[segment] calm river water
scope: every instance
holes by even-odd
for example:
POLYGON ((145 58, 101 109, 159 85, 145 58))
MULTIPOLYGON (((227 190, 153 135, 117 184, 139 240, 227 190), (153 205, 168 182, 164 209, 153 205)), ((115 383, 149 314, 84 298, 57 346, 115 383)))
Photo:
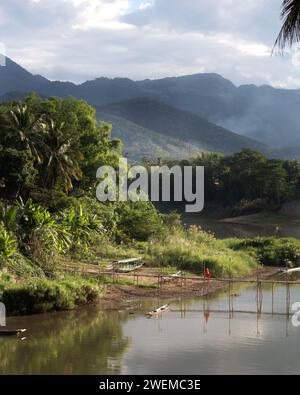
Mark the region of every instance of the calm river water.
POLYGON ((300 239, 300 224, 292 223, 289 221, 284 222, 280 221, 278 228, 276 225, 264 224, 257 225, 241 224, 225 223, 209 217, 201 213, 197 214, 183 214, 183 222, 187 225, 200 225, 205 231, 209 231, 214 233, 216 237, 221 239, 233 237, 242 238, 251 238, 260 236, 294 237, 300 239))
MULTIPOLYGON (((27 337, 24 341, 13 338, 0 338, 0 374, 219 374, 300 374, 300 327, 293 327, 291 317, 286 317, 286 287, 276 286, 274 292, 273 315, 271 286, 263 287, 262 313, 257 315, 256 288, 248 286, 234 290, 236 297, 232 297, 234 308, 237 312, 231 315, 227 312, 229 304, 228 289, 209 299, 180 299, 170 300, 170 311, 155 319, 147 319, 144 313, 166 302, 158 299, 125 302, 121 305, 90 307, 75 311, 8 319, 8 325, 12 327, 27 327, 27 337)), ((300 288, 295 287, 290 290, 291 305, 300 299, 300 288)))

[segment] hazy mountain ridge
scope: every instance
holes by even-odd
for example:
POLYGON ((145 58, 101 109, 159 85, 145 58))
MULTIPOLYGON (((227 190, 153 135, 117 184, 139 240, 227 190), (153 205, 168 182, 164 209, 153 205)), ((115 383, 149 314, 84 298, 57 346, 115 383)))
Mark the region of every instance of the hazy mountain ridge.
POLYGON ((197 154, 200 150, 205 151, 200 147, 181 140, 172 138, 142 127, 126 119, 103 112, 104 113, 97 111, 97 118, 113 125, 112 134, 113 138, 118 138, 122 140, 123 144, 123 152, 125 156, 134 161, 141 161, 145 159, 155 160, 158 158, 181 159, 188 158, 197 154))
POLYGON ((137 98, 117 103, 113 103, 98 109, 102 112, 126 119, 145 128, 169 137, 182 140, 198 147, 203 150, 210 151, 216 151, 228 154, 246 148, 261 150, 266 148, 263 144, 231 132, 189 112, 180 110, 149 98, 137 98))
MULTIPOLYGON (((126 78, 119 78, 111 79, 102 77, 79 85, 69 82, 51 81, 38 75, 33 75, 11 60, 7 58, 7 67, 0 67, 0 94, 3 100, 13 99, 26 92, 36 91, 44 96, 55 96, 66 97, 71 95, 83 99, 96 106, 101 107, 113 102, 117 102, 144 97, 150 98, 199 116, 209 121, 239 134, 243 134, 271 146, 277 147, 276 154, 280 155, 281 149, 284 145, 284 155, 300 158, 300 148, 295 148, 295 141, 300 143, 300 117, 298 109, 300 105, 300 90, 293 90, 277 89, 267 86, 244 85, 237 87, 231 82, 217 74, 200 74, 178 77, 172 77, 156 80, 133 81, 126 78)), ((155 128, 151 128, 156 132, 161 132, 155 128)), ((227 146, 222 152, 227 152, 227 146)), ((183 136, 176 136, 182 140, 183 136)), ((163 133, 167 134, 164 129, 163 133)), ((215 149, 219 149, 219 145, 215 149)))

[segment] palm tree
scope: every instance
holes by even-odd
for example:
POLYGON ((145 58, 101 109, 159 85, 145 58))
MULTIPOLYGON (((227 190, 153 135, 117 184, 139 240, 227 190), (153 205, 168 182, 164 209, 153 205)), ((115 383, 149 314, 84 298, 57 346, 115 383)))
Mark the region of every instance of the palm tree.
POLYGON ((71 138, 63 138, 63 134, 62 130, 65 123, 57 124, 51 119, 48 124, 47 131, 43 139, 44 153, 45 184, 47 188, 51 189, 56 185, 59 180, 62 180, 66 192, 73 190, 73 180, 79 181, 82 175, 78 162, 78 159, 82 159, 74 149, 71 138))
POLYGON ((38 151, 37 146, 40 140, 40 134, 44 129, 44 124, 41 117, 35 117, 34 115, 26 105, 18 105, 15 109, 11 111, 12 119, 13 117, 13 128, 15 132, 16 132, 21 143, 25 148, 25 149, 29 149, 32 154, 37 160, 38 164, 42 164, 42 158, 38 151))
POLYGON ((277 38, 275 43, 275 47, 278 46, 282 51, 287 45, 291 46, 295 43, 300 41, 300 0, 284 0, 282 6, 281 14, 281 18, 283 21, 283 25, 277 38))

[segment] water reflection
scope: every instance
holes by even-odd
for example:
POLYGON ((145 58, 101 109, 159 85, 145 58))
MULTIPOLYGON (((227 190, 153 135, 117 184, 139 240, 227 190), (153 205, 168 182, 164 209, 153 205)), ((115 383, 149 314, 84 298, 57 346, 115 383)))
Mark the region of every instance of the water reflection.
MULTIPOLYGON (((170 300, 170 311, 155 319, 147 319, 145 313, 167 302, 158 298, 133 302, 129 301, 119 305, 93 307, 70 313, 61 313, 9 319, 9 325, 15 327, 27 327, 28 331, 27 339, 24 343, 16 339, 0 339, 0 374, 185 374, 226 374, 261 373, 284 374, 300 372, 299 350, 300 346, 300 329, 292 326, 290 317, 286 316, 286 287, 268 284, 262 288, 261 303, 257 303, 257 290, 255 286, 229 287, 212 297, 170 300)), ((290 286, 290 303, 300 300, 300 287, 290 286)))
POLYGON ((88 309, 65 313, 58 313, 19 318, 10 318, 8 324, 13 327, 21 325, 27 328, 28 337, 24 342, 14 339, 0 338, 0 374, 7 374, 116 374, 121 373, 122 364, 122 356, 130 344, 129 339, 123 335, 122 326, 118 313, 114 312, 106 313, 92 308, 88 309))
MULTIPOLYGON (((263 289, 263 300, 261 312, 257 313, 256 289, 252 287, 244 287, 240 292, 240 296, 235 298, 233 311, 228 310, 228 296, 227 291, 219 293, 216 297, 205 300, 196 299, 172 301, 170 312, 156 320, 151 321, 143 329, 144 336, 138 336, 143 321, 141 317, 134 322, 128 321, 123 330, 134 338, 133 344, 124 357, 124 373, 145 373, 154 374, 160 372, 164 374, 178 374, 182 373, 199 374, 247 374, 251 373, 262 374, 279 374, 300 373, 299 350, 300 346, 300 331, 292 326, 290 318, 285 315, 285 288, 277 286, 274 293, 276 311, 272 316, 271 291, 269 287, 263 289)), ((293 296, 297 300, 300 296, 300 289, 295 287, 293 296)))

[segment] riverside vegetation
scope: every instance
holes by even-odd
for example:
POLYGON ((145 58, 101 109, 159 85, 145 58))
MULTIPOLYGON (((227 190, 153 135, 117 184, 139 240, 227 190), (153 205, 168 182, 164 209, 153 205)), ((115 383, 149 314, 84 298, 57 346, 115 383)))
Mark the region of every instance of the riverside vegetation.
POLYGON ((87 278, 69 274, 65 269, 68 264, 81 266, 92 263, 104 267, 114 259, 142 256, 149 267, 172 267, 200 274, 206 265, 214 275, 223 277, 247 275, 259 265, 296 265, 300 255, 300 241, 295 239, 259 238, 252 240, 230 239, 222 241, 194 226, 187 229, 182 226, 178 213, 160 214, 150 202, 129 202, 99 203, 95 196, 96 181, 95 176, 97 168, 102 165, 117 166, 121 151, 121 142, 110 138, 111 126, 96 120, 94 109, 83 101, 70 98, 64 100, 55 98, 42 99, 36 95, 32 95, 21 103, 11 102, 0 105, 0 301, 4 302, 9 314, 29 314, 55 310, 72 309, 78 305, 96 301, 105 293, 106 285, 104 280, 87 278))

